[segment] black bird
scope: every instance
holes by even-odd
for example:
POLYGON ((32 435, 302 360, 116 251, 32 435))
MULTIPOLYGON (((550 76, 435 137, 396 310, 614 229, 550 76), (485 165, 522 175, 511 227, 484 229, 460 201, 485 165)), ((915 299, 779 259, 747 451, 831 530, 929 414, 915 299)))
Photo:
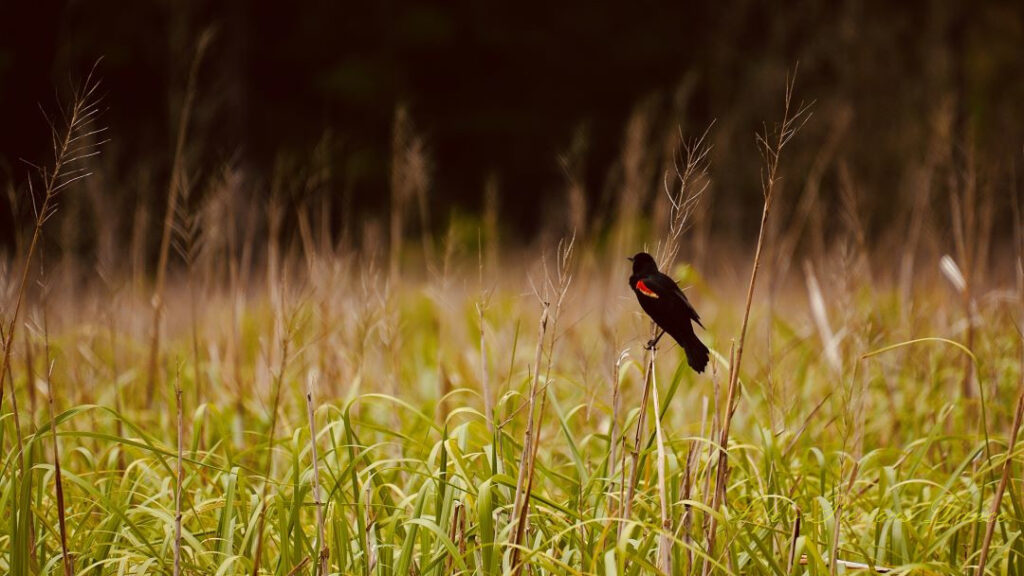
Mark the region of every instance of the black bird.
POLYGON ((709 350, 696 336, 691 321, 694 321, 703 328, 699 316, 682 291, 670 277, 660 272, 652 256, 641 251, 631 258, 633 271, 629 281, 630 286, 635 293, 642 308, 662 330, 654 340, 648 342, 648 347, 653 347, 665 332, 669 333, 685 351, 689 365, 697 372, 703 372, 709 360, 709 350))

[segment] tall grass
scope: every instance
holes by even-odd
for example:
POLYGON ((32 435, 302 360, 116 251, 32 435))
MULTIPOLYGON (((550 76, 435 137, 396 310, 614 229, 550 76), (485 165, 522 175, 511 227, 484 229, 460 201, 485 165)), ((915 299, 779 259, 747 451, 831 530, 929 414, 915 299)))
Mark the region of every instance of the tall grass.
MULTIPOLYGON (((787 345, 770 360, 791 379, 794 406, 773 428, 763 411, 766 403, 752 376, 732 426, 726 506, 710 508, 717 459, 700 407, 713 393, 711 380, 690 375, 679 352, 668 346, 649 361, 625 359, 616 376, 622 408, 616 411, 611 380, 594 396, 583 388, 577 351, 592 344, 598 321, 588 310, 611 305, 616 329, 638 349, 649 335, 625 298, 610 303, 596 298, 604 269, 577 269, 546 379, 546 358, 510 358, 517 324, 536 319, 536 307, 513 290, 497 289, 488 310, 490 348, 500 374, 511 363, 511 381, 495 398, 496 430, 489 430, 476 363, 460 360, 478 355, 474 294, 466 292, 449 312, 423 301, 417 284, 407 279, 394 295, 404 339, 398 394, 391 393, 391 360, 375 330, 355 332, 348 314, 361 296, 350 277, 334 295, 339 348, 325 362, 340 375, 339 394, 319 395, 309 424, 305 375, 320 364, 315 352, 321 333, 309 322, 293 332, 291 360, 274 368, 274 384, 242 395, 240 445, 234 441, 235 393, 231 386, 212 386, 202 428, 193 424, 182 442, 181 573, 280 573, 320 564, 315 471, 319 465, 329 573, 507 573, 521 565, 539 573, 695 573, 705 561, 715 573, 784 574, 791 553, 800 571, 825 572, 834 546, 837 559, 896 568, 922 565, 936 573, 959 574, 977 564, 988 519, 996 519, 986 563, 994 570, 1019 565, 1019 486, 1011 475, 996 515, 991 515, 994 492, 1006 462, 1020 463, 1020 449, 978 462, 985 446, 966 408, 930 387, 958 386, 960 361, 921 344, 909 346, 908 363, 892 364, 883 356, 866 366, 864 454, 854 463, 836 431, 847 407, 837 402, 818 404, 830 393, 835 372, 825 358, 810 315, 791 308, 794 327, 779 323, 772 332, 787 345), (617 462, 625 430, 632 448, 645 370, 650 373, 656 435, 638 446, 634 506, 628 518, 617 516, 622 495, 617 462), (433 416, 439 402, 434 349, 449 362, 451 411, 442 425, 433 416), (531 385, 539 370, 536 410, 547 396, 547 418, 534 417, 534 451, 523 443, 531 385), (455 327, 442 342, 431 327, 440 312, 455 327), (532 470, 532 486, 525 482, 516 517, 515 476, 532 470), (714 555, 706 549, 710 517, 719 531, 714 555), (859 471, 848 491, 841 471, 855 465, 859 471), (898 413, 889 413, 889 382, 895 389, 898 413), (365 356, 359 365, 351 355, 365 337, 365 356), (836 542, 835 518, 844 525, 836 542), (797 509, 802 525, 794 538, 797 509)), ((14 451, 3 460, 2 493, 6 507, 24 499, 23 511, 40 527, 57 527, 52 470, 36 447, 55 433, 60 441, 68 518, 67 545, 78 569, 104 574, 130 568, 171 571, 177 443, 174 424, 146 411, 143 397, 126 396, 123 412, 82 403, 84 385, 66 386, 62 410, 37 431, 25 430, 26 456, 38 471, 22 478, 14 451)), ((75 325, 56 328, 54 379, 69 383, 85 373, 101 404, 114 399, 102 373, 87 370, 88 355, 104 358, 113 352, 103 339, 81 343, 75 325)), ((1002 396, 1017 389, 1011 319, 993 302, 981 312, 994 320, 980 327, 978 359, 1004 366, 996 384, 1002 396)), ((257 296, 244 311, 241 347, 243 382, 260 360, 261 343, 277 332, 274 306, 257 296)), ((61 558, 55 530, 43 529, 31 545, 24 530, 4 522, 4 569, 9 571, 25 549, 44 566, 61 558)), ((694 301, 704 303, 710 333, 726 329, 739 319, 719 302, 741 301, 741 293, 690 291, 694 301)), ((223 292, 201 304, 205 331, 229 320, 230 293, 223 292)), ((940 335, 953 328, 926 314, 946 298, 923 293, 918 322, 940 335)), ((191 336, 186 321, 168 339, 168 356, 190 358, 191 336)), ((145 366, 145 345, 122 334, 117 342, 128 366, 145 366)), ((1011 430, 1012 407, 993 402, 992 430, 1011 430)), ((233 359, 212 354, 210 374, 226 374, 233 359)), ((765 344, 751 340, 750 357, 765 358, 765 344)), ((15 369, 18 395, 26 394, 22 370, 15 369)), ((534 346, 535 337, 520 333, 518 346, 534 346)), ((898 327, 881 327, 880 340, 899 333, 898 327)), ((8 410, 2 427, 10 438, 14 424, 8 410)), ((874 313, 872 302, 861 302, 857 314, 874 313)), ((498 283, 514 286, 518 275, 511 272, 498 283)), ((857 362, 845 348, 839 351, 844 364, 857 362)), ((223 350, 228 341, 219 337, 211 344, 223 350)), ((883 317, 900 316, 893 305, 883 317)))
MULTIPOLYGON (((434 238, 421 235, 423 265, 401 244, 377 262, 373 251, 334 245, 329 227, 298 210, 301 246, 281 234, 293 215, 281 206, 208 219, 209 256, 177 277, 169 267, 160 304, 175 313, 164 316, 156 373, 178 373, 176 409, 154 411, 144 393, 124 395, 151 375, 151 303, 142 291, 77 290, 36 301, 31 297, 32 242, 18 258, 20 277, 4 278, 3 377, 10 401, 0 413, 0 572, 15 574, 350 574, 369 575, 526 574, 824 574, 863 569, 901 573, 1015 574, 1024 568, 1024 487, 1015 473, 1024 458, 1019 442, 1024 356, 1020 327, 1024 301, 1020 233, 1015 247, 1017 286, 992 284, 990 271, 973 266, 973 345, 964 342, 962 294, 942 285, 938 260, 904 283, 905 260, 866 255, 867 242, 851 242, 852 257, 832 246, 802 269, 806 284, 794 290, 781 281, 769 299, 754 298, 760 259, 738 253, 718 254, 724 263, 702 275, 684 262, 712 260, 688 250, 686 221, 714 176, 707 133, 683 146, 668 188, 672 214, 658 230, 637 205, 631 219, 562 244, 550 266, 531 249, 497 251, 493 231, 455 223, 444 241, 444 263, 435 262, 434 238), (647 230, 673 276, 683 280, 717 351, 706 375, 693 374, 679 349, 664 339, 659 350, 644 351, 651 327, 627 288, 628 262, 612 257, 647 230), (986 402, 978 405, 962 399, 963 355, 969 355, 986 402), (25 329, 21 307, 45 313, 44 330, 25 329), (43 380, 48 404, 16 411, 43 380), (263 217, 275 232, 266 247, 253 240, 263 217), (871 266, 870 282, 850 271, 858 260, 871 266), (266 274, 254 264, 266 249, 266 274)), ((761 239, 781 180, 780 153, 806 114, 791 108, 791 84, 783 123, 767 136, 761 239)), ((631 202, 650 198, 641 177, 652 160, 630 155, 631 202)), ((223 190, 198 211, 229 213, 234 179, 227 174, 223 190)), ((634 119, 632 139, 639 141, 647 120, 634 119)), ((409 242, 401 218, 391 240, 409 242)), ((852 191, 846 208, 855 215, 858 202, 852 191)), ((797 251, 783 235, 785 259, 797 251)))

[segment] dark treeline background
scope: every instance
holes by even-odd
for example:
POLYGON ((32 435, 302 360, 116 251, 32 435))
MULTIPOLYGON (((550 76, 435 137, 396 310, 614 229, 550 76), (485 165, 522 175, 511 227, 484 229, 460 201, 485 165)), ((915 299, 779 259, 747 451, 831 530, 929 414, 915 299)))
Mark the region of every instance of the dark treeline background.
POLYGON ((760 212, 759 159, 753 133, 780 116, 786 75, 799 62, 798 98, 816 101, 813 117, 785 162, 788 190, 781 205, 782 223, 793 213, 809 178, 817 188, 825 215, 841 204, 842 190, 853 188, 870 237, 899 232, 923 173, 940 230, 952 195, 968 181, 992 201, 997 239, 1009 237, 1024 134, 1024 4, 1018 0, 979 2, 932 1, 662 2, 605 3, 575 0, 560 2, 255 2, 246 0, 88 1, 5 1, 0 29, 0 184, 8 191, 0 202, 0 242, 9 247, 28 213, 25 160, 44 163, 50 153, 49 133, 39 106, 52 111, 99 57, 110 140, 96 166, 102 203, 116 208, 104 213, 79 196, 64 198, 65 210, 81 211, 79 240, 86 251, 96 226, 112 226, 126 239, 140 206, 162 213, 181 103, 199 36, 211 27, 215 34, 200 68, 194 113, 186 145, 189 181, 200 196, 227 164, 243 177, 242 191, 255 201, 282 194, 287 205, 327 206, 338 231, 388 219, 395 111, 404 106, 429 158, 428 220, 439 231, 453 218, 480 215, 488 181, 497 192, 500 226, 507 239, 526 242, 546 227, 582 217, 590 230, 607 230, 627 191, 641 200, 641 212, 653 206, 677 134, 698 135, 713 119, 712 206, 716 231, 742 240, 753 237, 760 212), (567 176, 574 176, 586 202, 569 208, 567 176), (313 187, 304 183, 313 169, 324 172, 313 187))

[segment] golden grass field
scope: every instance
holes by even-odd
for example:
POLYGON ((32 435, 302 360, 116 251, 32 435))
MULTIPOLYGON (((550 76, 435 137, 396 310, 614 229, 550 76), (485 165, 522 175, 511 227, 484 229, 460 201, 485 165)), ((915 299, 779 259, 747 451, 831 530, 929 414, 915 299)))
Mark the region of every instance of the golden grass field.
POLYGON ((717 238, 702 225, 713 174, 702 138, 684 141, 662 218, 635 210, 605 233, 550 235, 524 246, 505 246, 483 222, 454 224, 437 240, 408 235, 400 210, 392 214, 389 246, 340 246, 312 208, 285 215, 273 204, 253 209, 269 231, 265 243, 233 232, 215 199, 192 213, 178 183, 170 183, 168 208, 157 269, 133 274, 126 265, 131 246, 91 262, 50 255, 44 231, 61 219, 59 196, 77 193, 78 136, 93 130, 88 82, 58 139, 56 161, 36 179, 37 217, 1 270, 4 368, 0 418, 0 571, 11 574, 437 574, 835 574, 855 571, 949 575, 1024 573, 1021 419, 1024 361, 1020 243, 986 245, 971 196, 963 196, 955 240, 928 223, 910 222, 911 240, 884 250, 867 247, 852 198, 837 241, 806 257, 796 251, 797 219, 775 223, 772 200, 801 189, 785 179, 785 145, 807 118, 807 109, 787 106, 781 123, 764 134, 765 185, 750 200, 766 206, 757 248, 717 238), (706 374, 694 374, 669 338, 653 353, 644 349, 652 328, 628 287, 629 255, 645 247, 657 253, 703 317, 713 360, 706 374))

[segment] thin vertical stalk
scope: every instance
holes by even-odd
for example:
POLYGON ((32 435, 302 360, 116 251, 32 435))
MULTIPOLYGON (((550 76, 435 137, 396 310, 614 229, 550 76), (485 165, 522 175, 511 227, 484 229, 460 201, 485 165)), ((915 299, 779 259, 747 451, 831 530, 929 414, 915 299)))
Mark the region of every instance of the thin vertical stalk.
MULTIPOLYGON (((692 439, 689 444, 679 499, 684 505, 684 510, 681 521, 681 528, 683 536, 683 545, 685 552, 685 573, 690 574, 693 564, 693 539, 692 528, 694 512, 691 503, 695 484, 699 474, 698 467, 700 449, 700 443, 692 439)), ((708 399, 705 395, 702 402, 701 423, 701 429, 698 438, 704 438, 708 414, 708 399)))
POLYGON ((795 507, 795 517, 791 537, 790 547, 788 555, 786 574, 792 574, 796 565, 797 559, 796 555, 797 549, 797 542, 799 538, 801 530, 801 513, 799 507, 795 507))
POLYGON ((485 335, 485 329, 486 325, 484 315, 485 308, 483 304, 477 304, 479 328, 480 333, 479 342, 481 373, 481 382, 482 392, 484 396, 484 406, 486 421, 489 433, 492 437, 494 432, 493 409, 493 401, 489 381, 487 353, 485 335))
MULTIPOLYGON (((787 80, 782 122, 773 133, 764 132, 756 137, 765 163, 762 179, 763 207, 757 243, 746 298, 740 333, 736 343, 735 356, 730 366, 729 379, 718 448, 719 452, 717 473, 714 491, 712 495, 712 512, 708 536, 708 554, 713 554, 717 521, 716 513, 724 500, 728 471, 728 441, 732 419, 736 406, 740 371, 753 297, 766 238, 767 222, 773 203, 779 178, 778 169, 783 148, 807 121, 810 115, 810 105, 802 105, 793 113, 791 109, 792 99, 795 83, 795 72, 787 80)), ((704 562, 704 575, 708 574, 711 564, 704 562)))
MULTIPOLYGON (((118 355, 116 327, 116 321, 113 307, 107 311, 108 321, 108 333, 110 352, 110 360, 109 364, 111 372, 111 381, 113 385, 114 402, 116 412, 120 415, 124 415, 124 408, 120 390, 120 372, 117 359, 118 355)), ((121 417, 115 419, 116 425, 116 432, 119 438, 124 438, 124 424, 121 417)), ((118 467, 121 471, 125 469, 125 459, 123 450, 118 450, 118 467)))
POLYGON ((516 485, 516 489, 513 504, 513 515, 511 521, 515 527, 512 536, 512 543, 514 547, 512 553, 512 565, 518 573, 519 546, 522 536, 523 517, 528 513, 527 477, 530 466, 530 459, 533 453, 533 438, 536 433, 535 426, 540 426, 535 421, 535 412, 540 376, 540 365, 542 357, 543 345, 548 326, 550 303, 543 301, 541 315, 538 328, 538 341, 535 354, 534 375, 531 381, 530 395, 528 401, 528 416, 527 427, 524 434, 523 448, 516 485))
POLYGON ((540 428, 543 421, 547 397, 547 388, 550 383, 552 366, 557 335, 557 325, 563 303, 572 279, 569 269, 572 257, 575 238, 575 233, 567 242, 563 239, 559 244, 556 264, 557 270, 557 286, 551 276, 545 263, 545 274, 544 295, 534 289, 542 308, 535 362, 535 373, 531 385, 531 392, 529 402, 529 419, 517 485, 513 519, 515 528, 513 533, 511 561, 513 576, 517 576, 521 572, 523 565, 519 563, 520 546, 525 535, 528 522, 529 502, 533 484, 536 458, 539 445, 540 428), (543 391, 539 391, 540 367, 549 318, 552 325, 551 330, 552 334, 548 352, 548 360, 546 364, 543 391), (539 392, 543 393, 537 418, 534 420, 536 396, 539 392), (547 296, 553 293, 557 295, 552 315, 550 300, 547 296))
MULTIPOLYGON (((264 529, 266 518, 267 497, 273 471, 273 452, 283 381, 290 357, 292 331, 295 319, 294 311, 286 318, 284 314, 284 301, 278 304, 278 323, 281 334, 281 354, 278 367, 273 379, 272 402, 268 435, 268 458, 263 485, 261 487, 259 502, 262 507, 257 523, 254 552, 252 576, 258 576, 260 567, 264 537, 264 529)), ((280 299, 284 299, 285 290, 280 290, 280 299)))
MULTIPOLYGON (((87 168, 67 168, 78 162, 99 154, 98 148, 103 142, 94 143, 89 141, 104 132, 106 128, 95 128, 95 122, 100 112, 97 94, 99 82, 93 78, 96 66, 94 65, 82 87, 76 91, 63 133, 59 135, 57 127, 51 124, 51 128, 54 145, 54 164, 52 169, 38 168, 43 186, 43 200, 37 207, 30 177, 29 188, 35 212, 35 225, 23 266, 13 313, 10 317, 3 344, 3 362, 0 368, 0 405, 2 405, 3 385, 10 370, 11 353, 21 310, 28 285, 29 273, 35 253, 41 239, 44 223, 55 213, 58 194, 65 188, 91 175, 87 168)), ((13 378, 10 382, 12 397, 14 393, 13 378)))
POLYGON ((668 498, 665 445, 660 416, 661 409, 656 380, 655 367, 656 348, 652 347, 646 370, 647 370, 654 407, 657 456, 658 490, 659 494, 661 517, 661 531, 659 539, 659 568, 663 573, 671 575, 672 571, 671 556, 673 537, 673 526, 668 498))
MULTIPOLYGON (((976 571, 976 576, 984 575, 994 531, 1002 501, 1010 476, 1012 469, 1013 456, 1018 436, 1018 432, 1024 416, 1024 387, 1019 391, 1014 420, 1012 426, 1009 444, 1006 451, 1006 458, 1003 465, 1002 475, 991 504, 987 525, 976 571)), ((1024 368, 1024 360, 1021 367, 1024 368)))
POLYGON ((160 335, 160 323, 164 310, 163 294, 172 233, 179 191, 183 185, 184 171, 184 149, 188 126, 197 90, 196 86, 199 68, 206 50, 213 36, 212 29, 207 29, 200 37, 190 69, 183 103, 179 118, 176 141, 166 204, 155 285, 151 303, 153 311, 146 391, 146 407, 152 406, 157 380, 157 371, 159 363, 160 335))
POLYGON ((484 260, 482 243, 478 229, 478 270, 481 295, 480 299, 476 306, 480 334, 479 339, 479 345, 481 369, 481 385, 484 403, 485 417, 489 433, 493 438, 495 429, 494 422, 494 415, 493 400, 489 379, 486 343, 485 332, 486 328, 485 313, 488 306, 489 297, 484 289, 484 260))
MULTIPOLYGON (((633 446, 630 452, 630 475, 625 498, 623 517, 623 522, 620 522, 618 533, 620 537, 625 522, 632 517, 633 502, 639 478, 639 458, 641 442, 646 425, 647 404, 649 400, 651 388, 651 380, 645 372, 644 388, 638 416, 633 446)), ((653 356, 653 348, 649 351, 653 356)))
POLYGON ((176 482, 174 501, 175 509, 175 530, 174 553, 174 576, 180 576, 181 542, 181 524, 182 520, 181 505, 182 486, 184 478, 183 471, 183 419, 182 390, 180 384, 180 366, 175 382, 177 445, 176 482))
POLYGON ((609 438, 609 447, 608 470, 607 477, 610 479, 614 477, 616 473, 617 457, 617 449, 619 441, 619 417, 621 409, 620 378, 619 377, 622 363, 627 357, 629 352, 624 350, 617 358, 613 368, 612 379, 613 390, 612 391, 612 420, 610 425, 609 438))
POLYGON ((50 357, 50 347, 46 307, 45 301, 43 307, 44 359, 46 363, 46 379, 49 415, 51 424, 50 428, 54 463, 55 483, 55 489, 57 504, 57 509, 64 576, 73 576, 74 572, 73 561, 68 550, 65 505, 57 430, 57 423, 55 419, 54 394, 52 376, 54 364, 50 357))
POLYGON ((829 565, 829 575, 835 576, 838 557, 839 540, 841 528, 841 520, 843 509, 843 502, 840 502, 836 507, 833 518, 833 528, 832 539, 830 544, 829 565))
POLYGON ((54 405, 52 383, 51 379, 53 366, 51 364, 47 372, 48 401, 51 421, 51 431, 54 463, 56 496, 63 569, 65 576, 73 576, 74 572, 73 561, 68 550, 65 505, 59 449, 56 430, 57 424, 54 418, 54 405))
POLYGON ((306 400, 308 421, 310 430, 310 442, 313 467, 312 490, 316 507, 317 524, 318 528, 317 555, 318 560, 316 576, 326 576, 328 572, 328 562, 329 550, 326 544, 326 534, 323 509, 323 503, 321 499, 317 442, 317 435, 314 415, 312 386, 316 379, 312 374, 307 382, 306 400))

